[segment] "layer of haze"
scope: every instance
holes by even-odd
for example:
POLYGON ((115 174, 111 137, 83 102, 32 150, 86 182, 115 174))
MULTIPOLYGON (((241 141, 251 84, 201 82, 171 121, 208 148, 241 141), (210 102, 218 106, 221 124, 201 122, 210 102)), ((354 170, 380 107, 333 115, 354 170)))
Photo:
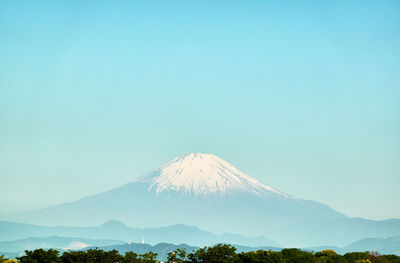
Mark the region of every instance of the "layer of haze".
POLYGON ((202 152, 216 154, 264 183, 301 198, 322 202, 350 216, 383 219, 400 216, 400 1, 394 1, 151 1, 9 1, 0 4, 0 213, 39 208, 76 199, 121 185, 185 152, 202 152))

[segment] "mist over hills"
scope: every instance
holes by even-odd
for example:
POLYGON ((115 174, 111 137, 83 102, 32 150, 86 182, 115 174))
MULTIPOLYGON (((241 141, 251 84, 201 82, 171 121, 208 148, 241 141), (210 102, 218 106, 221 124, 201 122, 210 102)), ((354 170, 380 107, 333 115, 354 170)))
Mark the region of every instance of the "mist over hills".
MULTIPOLYGON (((128 251, 133 251, 140 254, 146 253, 151 251, 158 254, 160 260, 164 260, 168 253, 179 248, 183 248, 190 252, 201 247, 214 245, 220 243, 227 243, 232 244, 236 247, 238 252, 246 251, 267 250, 279 251, 284 247, 262 237, 254 238, 245 237, 238 234, 228 234, 218 235, 193 227, 182 225, 177 225, 160 228, 139 229, 129 227, 117 221, 110 221, 100 226, 94 227, 52 227, 6 222, 0 222, 0 239, 12 241, 0 241, 0 253, 10 257, 15 257, 21 254, 25 250, 32 250, 37 248, 65 250, 82 250, 93 249, 97 247, 103 250, 117 250, 122 254, 128 251), (138 243, 138 239, 147 243, 138 243), (114 239, 120 236, 124 239, 114 239), (169 240, 163 243, 159 240, 169 240)), ((330 249, 342 254, 357 251, 361 252, 370 251, 376 251, 382 254, 395 254, 400 255, 400 236, 382 238, 365 238, 342 247, 325 245, 314 247, 306 247, 302 249, 315 252, 330 249)))
MULTIPOLYGON (((216 233, 239 233, 246 236, 263 236, 285 246, 299 247, 324 245, 343 246, 366 237, 379 237, 400 235, 400 220, 396 219, 391 220, 377 221, 358 218, 351 218, 323 204, 313 201, 299 199, 256 180, 227 162, 212 154, 189 153, 176 158, 145 175, 117 188, 72 202, 53 206, 40 210, 0 216, 5 220, 48 225, 82 225, 86 226, 99 225, 106 221, 115 219, 125 223, 143 228, 180 224, 191 225, 216 233)), ((177 234, 164 235, 164 241, 154 238, 154 242, 165 242, 180 243, 177 234)), ((125 239, 124 231, 120 231, 122 236, 107 236, 107 238, 125 239)), ((190 229, 184 229, 182 236, 190 236, 190 229)), ((235 237, 229 235, 227 242, 234 243, 235 237)), ((197 244, 194 237, 189 244, 197 244)), ((120 224, 121 229, 126 228, 120 224)))
POLYGON ((400 236, 394 236, 394 237, 372 238, 367 238, 360 240, 348 245, 342 249, 346 251, 377 251, 382 254, 393 254, 400 255, 400 236))
POLYGON ((98 247, 119 244, 126 243, 122 240, 100 239, 89 239, 78 237, 67 237, 51 236, 49 237, 42 237, 44 238, 34 237, 28 238, 11 241, 0 241, 0 251, 10 253, 18 253, 22 252, 26 250, 32 250, 40 248, 47 249, 53 248, 54 249, 68 250, 75 249, 82 249, 89 246, 93 246, 98 247))
MULTIPOLYGON (((238 234, 226 233, 219 235, 193 227, 179 224, 175 225, 157 228, 146 228, 142 229, 129 227, 120 222, 113 220, 96 227, 64 227, 66 226, 50 227, 27 224, 8 222, 0 222, 0 241, 5 241, 23 239, 34 237, 46 238, 52 236, 74 238, 76 237, 90 239, 96 239, 117 240, 117 242, 112 244, 132 242, 137 243, 143 240, 148 244, 169 243, 173 243, 178 244, 185 243, 196 246, 200 246, 211 245, 219 243, 232 243, 250 246, 281 246, 270 240, 263 237, 248 237, 238 234)), ((86 242, 90 245, 97 245, 92 243, 86 242)))
MULTIPOLYGON (((0 242, 0 254, 5 254, 11 257, 15 257, 23 254, 24 249, 32 250, 36 248, 51 248, 59 250, 62 252, 68 250, 79 250, 100 249, 106 251, 116 250, 121 254, 130 251, 140 254, 151 252, 158 254, 157 259, 164 261, 167 259, 168 253, 178 249, 183 249, 189 253, 197 250, 202 246, 194 246, 186 244, 159 243, 154 245, 138 243, 127 243, 115 240, 102 240, 78 238, 52 237, 46 238, 31 238, 13 241, 4 241, 0 242)), ((400 237, 392 237, 388 238, 370 238, 357 241, 344 247, 326 246, 303 248, 305 251, 316 252, 328 249, 333 250, 342 255, 349 252, 378 252, 381 254, 391 254, 400 255, 399 244, 400 237)), ((250 251, 265 250, 280 251, 284 248, 265 246, 246 246, 234 244, 237 253, 250 251)))
MULTIPOLYGON (((371 238, 363 239, 343 247, 326 246, 303 248, 305 250, 316 252, 328 249, 332 249, 338 253, 343 254, 351 252, 378 252, 381 254, 391 254, 400 255, 400 235, 395 237, 383 238, 371 238)), ((177 245, 165 243, 161 243, 154 246, 143 244, 126 243, 128 244, 109 245, 101 247, 101 249, 108 251, 115 249, 121 253, 124 253, 128 251, 133 251, 136 253, 144 253, 152 251, 158 254, 160 260, 166 260, 168 252, 174 251, 178 248, 184 249, 188 252, 190 252, 198 249, 199 247, 183 244, 177 245)), ((283 248, 279 247, 263 246, 246 246, 234 244, 233 245, 238 253, 261 250, 281 251, 283 248)), ((93 247, 88 247, 84 249, 95 248, 93 247)))

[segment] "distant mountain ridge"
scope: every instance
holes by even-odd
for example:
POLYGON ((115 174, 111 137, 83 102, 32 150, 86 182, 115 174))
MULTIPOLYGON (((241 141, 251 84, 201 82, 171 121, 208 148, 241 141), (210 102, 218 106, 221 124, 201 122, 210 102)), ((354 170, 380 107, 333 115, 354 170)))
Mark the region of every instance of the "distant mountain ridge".
MULTIPOLYGON (((340 254, 343 254, 353 252, 377 252, 381 254, 391 254, 400 255, 400 236, 394 236, 396 237, 378 238, 366 238, 343 247, 325 246, 310 248, 303 248, 301 249, 317 252, 327 249, 331 249, 340 254)), ((112 245, 101 247, 104 250, 111 250, 115 249, 122 253, 129 251, 133 251, 137 253, 145 253, 151 251, 158 253, 161 259, 166 259, 167 253, 177 249, 178 248, 183 248, 188 252, 199 249, 199 247, 182 244, 178 245, 163 243, 162 243, 152 246, 145 244, 124 244, 112 245)), ((247 246, 231 244, 236 247, 238 253, 251 251, 264 250, 280 251, 283 247, 263 246, 247 246)), ((87 250, 94 247, 88 247, 87 250)))
POLYGON ((53 236, 49 237, 42 237, 44 238, 34 237, 28 238, 11 241, 0 241, 0 251, 9 253, 12 252, 16 253, 21 252, 27 250, 32 250, 40 248, 47 249, 53 248, 54 249, 70 250, 71 249, 82 249, 86 247, 92 246, 99 247, 111 245, 121 244, 126 242, 121 240, 101 239, 90 239, 78 237, 66 237, 53 236))
POLYGON ((115 220, 113 220, 96 227, 67 227, 63 226, 55 227, 50 227, 27 224, 0 221, 0 241, 7 241, 34 237, 43 238, 51 236, 94 239, 118 240, 122 243, 127 242, 141 242, 143 238, 146 243, 153 244, 161 243, 165 242, 170 243, 184 243, 201 246, 219 243, 235 243, 250 246, 280 246, 272 241, 263 237, 247 237, 239 234, 227 233, 219 235, 193 227, 180 224, 157 228, 144 228, 146 229, 133 228, 115 220))
MULTIPOLYGON (((332 246, 323 246, 311 248, 302 248, 305 250, 312 252, 318 252, 326 249, 330 249, 340 254, 343 254, 353 252, 377 252, 381 254, 394 254, 400 256, 400 248, 399 244, 400 240, 400 235, 395 237, 385 238, 373 238, 363 239, 341 248, 332 246)), ((159 256, 159 260, 166 260, 168 252, 172 252, 178 248, 185 249, 188 253, 199 249, 199 247, 183 244, 177 245, 165 243, 161 243, 154 246, 143 244, 135 244, 122 244, 105 246, 99 248, 108 251, 115 249, 123 254, 128 251, 133 251, 140 254, 146 253, 151 251, 157 253, 159 256)), ((263 246, 255 247, 232 244, 237 249, 236 253, 263 250, 280 251, 284 248, 277 247, 263 246)), ((85 250, 93 248, 88 246, 85 250)))
MULTIPOLYGON (((167 232, 172 232, 177 234, 172 237, 164 236, 166 233, 165 229, 139 229, 141 234, 146 233, 152 233, 155 235, 159 235, 158 239, 180 240, 179 233, 190 235, 193 238, 188 240, 196 240, 198 244, 194 245, 186 242, 162 242, 150 244, 144 244, 113 239, 101 239, 95 237, 102 236, 111 236, 109 235, 121 236, 121 232, 125 232, 128 237, 138 229, 130 228, 117 221, 110 221, 98 227, 86 228, 88 227, 46 227, 6 222, 0 222, 0 233, 4 233, 4 229, 10 230, 14 226, 14 234, 9 233, 0 237, 5 238, 36 234, 44 235, 54 233, 70 235, 70 237, 64 237, 58 236, 26 238, 10 241, 0 241, 0 253, 10 257, 14 257, 22 254, 24 250, 33 250, 39 248, 47 249, 52 248, 62 251, 67 250, 84 250, 98 248, 104 250, 111 250, 116 249, 122 254, 128 251, 134 251, 135 253, 142 254, 152 251, 158 254, 160 260, 165 260, 168 253, 179 248, 184 249, 189 252, 208 245, 214 245, 218 243, 229 243, 236 247, 238 252, 254 251, 259 250, 267 250, 280 251, 283 247, 275 245, 254 245, 261 244, 264 239, 260 237, 253 240, 250 238, 252 245, 242 245, 236 244, 235 240, 243 243, 243 236, 232 234, 227 234, 207 238, 207 232, 193 235, 198 229, 196 228, 178 225, 166 227, 167 232), (81 237, 71 237, 73 235, 78 235, 79 232, 81 237), (95 238, 85 238, 81 236, 90 236, 95 238), (184 228, 179 231, 182 226, 184 228)), ((330 246, 308 247, 302 249, 315 252, 327 249, 331 249, 340 254, 344 254, 348 252, 364 252, 369 251, 378 252, 382 254, 393 254, 400 255, 400 236, 395 237, 379 238, 367 238, 354 242, 343 247, 330 246)), ((152 241, 156 240, 153 236, 152 241)))
MULTIPOLYGON (((14 258, 23 254, 24 249, 45 248, 53 248, 64 252, 67 248, 61 248, 69 242, 88 242, 84 244, 89 244, 111 242, 115 242, 111 240, 92 240, 76 238, 49 237, 51 238, 33 238, 8 242, 0 242, 0 255, 4 254, 8 257, 14 258), (42 246, 43 242, 46 244, 52 244, 54 245, 42 246), (17 246, 21 250, 14 250, 17 246), (28 243, 33 241, 37 243, 28 243), (6 251, 8 249, 14 252, 6 251), (27 242, 30 247, 26 246, 27 242)), ((305 251, 316 252, 328 249, 333 250, 340 254, 344 254, 350 252, 377 252, 381 254, 391 254, 400 255, 399 244, 400 237, 392 237, 388 238, 371 238, 361 240, 342 248, 329 246, 323 246, 311 248, 303 248, 305 251)), ((95 245, 89 246, 79 249, 72 249, 75 250, 80 250, 99 249, 107 251, 113 250, 117 250, 120 254, 124 254, 125 252, 132 251, 138 254, 143 254, 149 252, 157 253, 158 260, 166 261, 169 252, 179 249, 184 249, 189 253, 195 251, 201 247, 197 246, 192 246, 184 244, 159 243, 155 245, 136 243, 120 243, 122 244, 104 245, 105 246, 95 245)), ((283 248, 266 246, 260 247, 252 247, 232 244, 237 249, 237 253, 250 251, 265 250, 279 251, 283 248)))
POLYGON ((394 237, 372 238, 366 238, 355 242, 344 247, 345 252, 346 251, 377 251, 382 254, 393 254, 400 255, 400 236, 394 236, 394 237))
POLYGON ((49 225, 98 225, 106 221, 114 219, 143 228, 156 227, 167 225, 182 224, 195 226, 215 233, 232 232, 248 236, 265 236, 283 245, 296 247, 315 246, 326 244, 340 247, 369 236, 391 236, 400 235, 400 219, 377 221, 349 217, 323 204, 313 201, 299 199, 260 182, 215 155, 198 153, 189 153, 176 158, 145 175, 117 188, 72 202, 53 206, 40 210, 0 216, 4 220, 49 225))

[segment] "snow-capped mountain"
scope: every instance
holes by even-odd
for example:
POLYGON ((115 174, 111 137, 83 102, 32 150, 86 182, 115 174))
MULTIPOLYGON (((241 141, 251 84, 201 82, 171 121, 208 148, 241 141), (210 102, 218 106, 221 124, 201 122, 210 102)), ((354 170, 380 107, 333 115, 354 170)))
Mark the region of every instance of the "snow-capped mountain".
POLYGON ((188 153, 171 160, 158 168, 117 188, 72 202, 53 206, 41 210, 5 215, 0 215, 0 219, 47 225, 98 225, 110 220, 114 219, 136 227, 157 227, 178 224, 192 225, 216 233, 230 232, 251 236, 262 236, 288 246, 344 245, 369 236, 389 236, 400 235, 400 220, 391 222, 349 218, 325 205, 317 202, 296 198, 275 189, 253 178, 227 162, 212 154, 188 153))
POLYGON ((212 154, 196 153, 188 153, 182 155, 163 165, 157 169, 137 179, 132 182, 143 182, 150 183, 149 190, 154 190, 158 193, 165 191, 175 191, 187 194, 199 195, 222 194, 222 195, 237 192, 247 192, 259 195, 277 194, 288 198, 288 195, 262 183, 246 174, 222 159, 212 154))

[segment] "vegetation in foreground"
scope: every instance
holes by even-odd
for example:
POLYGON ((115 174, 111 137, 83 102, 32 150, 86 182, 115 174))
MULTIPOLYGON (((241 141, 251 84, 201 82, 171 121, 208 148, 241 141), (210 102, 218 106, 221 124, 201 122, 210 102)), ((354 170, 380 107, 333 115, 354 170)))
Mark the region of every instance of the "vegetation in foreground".
MULTIPOLYGON (((395 255, 381 255, 377 253, 363 252, 353 252, 340 255, 332 250, 326 250, 315 253, 305 251, 293 248, 287 249, 277 252, 263 250, 248 252, 236 253, 236 248, 230 245, 224 244, 219 244, 214 246, 202 248, 194 252, 188 253, 184 250, 179 249, 175 251, 168 253, 167 263, 400 263, 400 257, 395 255)), ((9 259, 0 256, 0 263, 13 263, 17 262, 24 263, 156 263, 161 261, 156 260, 157 254, 151 252, 140 255, 133 252, 127 252, 123 255, 119 254, 117 250, 107 251, 97 249, 93 249, 86 251, 68 251, 60 254, 60 251, 52 249, 47 250, 41 249, 37 249, 33 251, 25 251, 25 255, 17 258, 17 260, 9 259)))

